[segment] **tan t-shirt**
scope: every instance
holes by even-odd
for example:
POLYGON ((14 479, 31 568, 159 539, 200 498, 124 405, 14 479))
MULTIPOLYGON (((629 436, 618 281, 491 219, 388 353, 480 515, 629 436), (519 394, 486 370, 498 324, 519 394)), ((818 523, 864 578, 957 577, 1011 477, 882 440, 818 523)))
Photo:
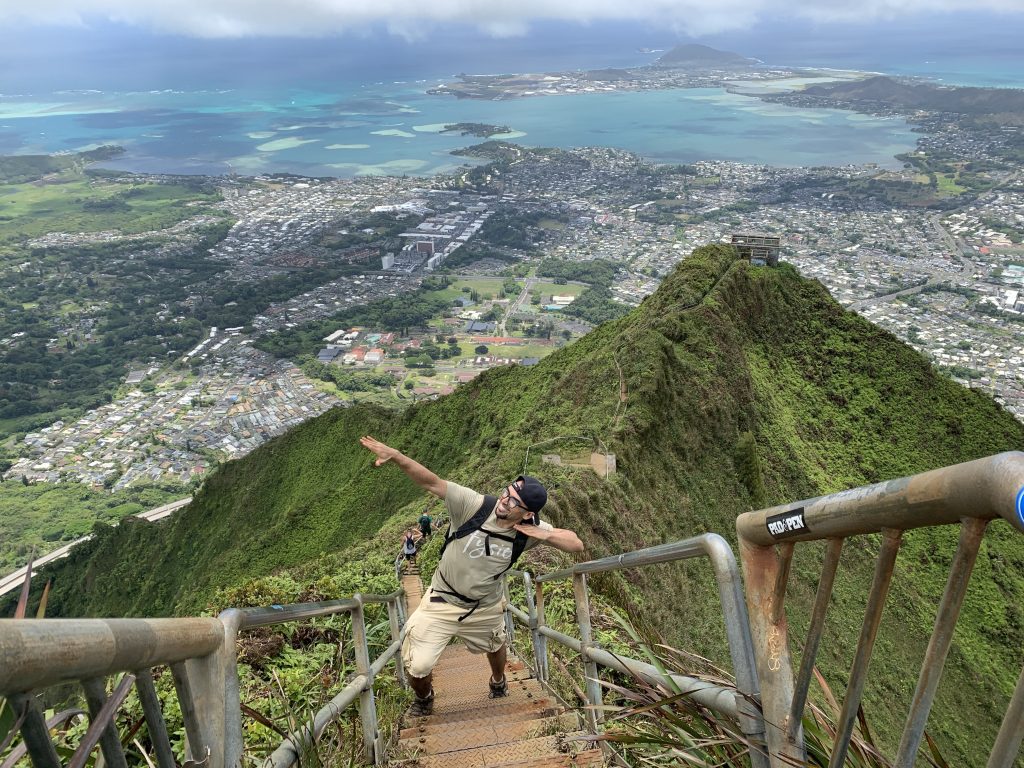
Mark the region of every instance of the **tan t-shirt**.
MULTIPOLYGON (((493 508, 482 527, 461 539, 453 539, 448 545, 432 579, 431 588, 452 604, 470 608, 474 605, 444 591, 454 590, 473 600, 479 600, 480 607, 493 604, 502 598, 502 578, 493 578, 505 571, 511 559, 512 542, 488 536, 488 532, 512 538, 516 535, 515 529, 502 529, 497 526, 493 508)), ((445 500, 453 532, 472 517, 484 501, 484 495, 448 480, 445 500)), ((538 539, 528 538, 526 544, 527 550, 540 543, 538 539)), ((549 530, 554 526, 541 520, 538 527, 549 530)))

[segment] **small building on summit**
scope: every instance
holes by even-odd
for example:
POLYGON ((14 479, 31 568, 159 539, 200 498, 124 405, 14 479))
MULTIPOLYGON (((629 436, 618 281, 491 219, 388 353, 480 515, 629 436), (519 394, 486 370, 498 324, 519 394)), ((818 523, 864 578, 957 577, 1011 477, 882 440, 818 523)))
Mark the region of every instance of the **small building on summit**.
POLYGON ((773 267, 777 266, 781 241, 780 237, 760 234, 751 234, 732 234, 731 243, 736 249, 740 258, 744 258, 753 264, 762 266, 767 265, 773 267))

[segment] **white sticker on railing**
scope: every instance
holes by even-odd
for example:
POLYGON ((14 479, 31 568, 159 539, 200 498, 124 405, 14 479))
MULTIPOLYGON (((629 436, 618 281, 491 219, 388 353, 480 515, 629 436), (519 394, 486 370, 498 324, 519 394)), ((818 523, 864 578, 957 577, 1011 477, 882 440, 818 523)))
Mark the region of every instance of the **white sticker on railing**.
POLYGON ((798 508, 771 516, 766 519, 767 530, 774 539, 785 538, 809 532, 804 517, 804 508, 798 508))

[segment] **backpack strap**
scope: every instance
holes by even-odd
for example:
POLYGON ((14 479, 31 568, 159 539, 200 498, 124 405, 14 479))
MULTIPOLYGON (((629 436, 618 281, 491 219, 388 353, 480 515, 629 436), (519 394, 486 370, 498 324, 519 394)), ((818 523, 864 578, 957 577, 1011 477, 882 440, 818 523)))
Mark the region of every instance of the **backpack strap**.
POLYGON ((443 556, 444 552, 448 545, 453 540, 463 538, 482 527, 497 501, 497 497, 490 495, 485 495, 481 505, 469 520, 462 524, 456 531, 452 532, 451 522, 450 522, 440 551, 439 558, 443 556))

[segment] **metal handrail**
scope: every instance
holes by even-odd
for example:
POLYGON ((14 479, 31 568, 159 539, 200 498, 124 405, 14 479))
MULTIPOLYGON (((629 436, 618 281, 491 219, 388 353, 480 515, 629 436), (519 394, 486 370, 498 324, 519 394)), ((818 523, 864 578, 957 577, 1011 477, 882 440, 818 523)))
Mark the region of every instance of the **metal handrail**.
POLYGON ((537 675, 540 680, 547 680, 546 639, 552 639, 580 653, 585 665, 590 724, 595 730, 600 727, 602 698, 598 675, 598 665, 637 675, 655 684, 665 684, 666 674, 656 667, 639 660, 612 654, 600 648, 593 640, 586 580, 586 575, 701 557, 710 559, 716 577, 736 681, 736 689, 718 685, 699 678, 673 673, 667 675, 676 686, 703 706, 737 720, 750 746, 752 768, 767 768, 767 759, 758 746, 765 743, 765 729, 759 706, 759 688, 748 619, 736 560, 727 542, 720 535, 708 533, 688 539, 576 564, 572 567, 535 577, 535 599, 531 594, 529 574, 520 570, 508 572, 523 577, 527 598, 527 612, 510 605, 510 614, 532 631, 537 675), (572 578, 577 607, 578 640, 546 626, 544 615, 543 584, 572 578))
MULTIPOLYGON (((108 765, 127 766, 112 720, 131 683, 135 683, 161 768, 174 768, 175 764, 151 674, 152 666, 167 665, 171 668, 185 726, 188 752, 200 761, 206 753, 209 768, 232 768, 240 764, 243 748, 236 642, 239 630, 344 613, 351 613, 357 673, 338 696, 315 716, 313 732, 301 732, 286 739, 267 761, 267 767, 288 768, 325 727, 358 698, 367 760, 377 763, 383 759, 384 741, 378 729, 372 681, 398 653, 404 633, 403 588, 386 595, 356 595, 350 599, 257 608, 228 609, 215 618, 141 619, 84 619, 0 620, 0 696, 7 696, 21 719, 21 732, 35 768, 60 768, 61 764, 33 691, 77 679, 83 685, 91 716, 89 736, 73 759, 83 761, 98 739, 108 765), (373 661, 369 657, 363 608, 370 603, 387 605, 392 643, 373 661), (119 672, 127 673, 114 696, 107 698, 103 679, 119 672)), ((398 683, 405 685, 404 669, 396 662, 398 683)))
MULTIPOLYGON (((911 476, 740 515, 736 523, 758 669, 766 721, 779 727, 769 727, 769 753, 773 768, 804 761, 802 717, 845 537, 882 533, 882 543, 839 722, 830 768, 842 766, 849 746, 876 636, 904 531, 929 526, 960 524, 961 534, 921 669, 894 766, 908 768, 914 764, 985 528, 991 520, 1001 519, 1024 533, 1024 452, 1008 452, 911 476), (795 544, 816 540, 828 541, 799 672, 794 682, 788 643, 785 597, 795 544)), ((1010 768, 1019 753, 1024 731, 1019 725, 1024 712, 1024 672, 1023 668, 988 761, 988 768, 1010 768)))

